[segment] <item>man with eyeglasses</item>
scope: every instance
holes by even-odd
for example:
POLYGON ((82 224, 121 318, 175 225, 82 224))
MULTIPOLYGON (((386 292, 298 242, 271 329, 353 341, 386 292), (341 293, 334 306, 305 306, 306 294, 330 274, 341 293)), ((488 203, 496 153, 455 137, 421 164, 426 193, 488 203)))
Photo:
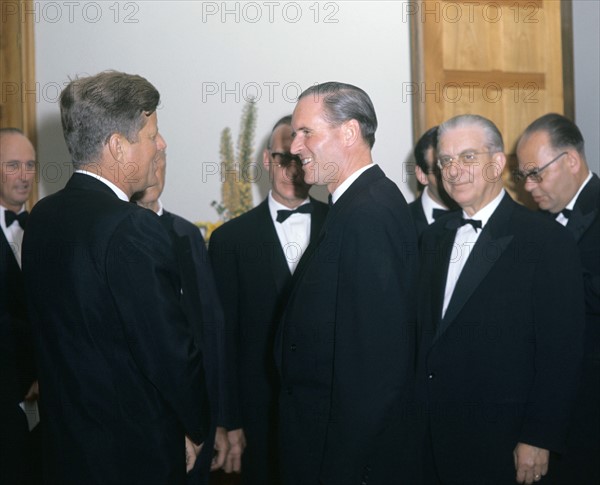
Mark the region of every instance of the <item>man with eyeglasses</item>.
POLYGON ((421 243, 422 264, 419 285, 419 324, 421 329, 417 373, 417 403, 423 406, 421 480, 414 483, 471 485, 482 484, 534 483, 542 479, 548 471, 549 451, 561 451, 564 446, 572 401, 576 392, 582 350, 583 314, 583 287, 578 256, 572 238, 561 228, 514 202, 503 188, 501 175, 506 162, 502 137, 496 126, 488 119, 475 115, 460 115, 441 124, 438 133, 438 162, 442 169, 443 185, 462 210, 439 219, 423 233, 421 243))
POLYGON ((583 374, 573 414, 571 428, 565 453, 557 460, 555 469, 556 483, 600 483, 600 465, 598 461, 600 454, 600 178, 589 170, 584 152, 584 140, 578 127, 570 120, 560 114, 547 114, 531 123, 524 132, 517 146, 519 165, 518 177, 522 180, 543 213, 564 226, 574 236, 582 261, 585 290, 586 316, 583 374))
POLYGON ((231 407, 235 422, 231 426, 243 428, 247 445, 242 460, 242 484, 247 485, 276 485, 280 484, 278 463, 277 436, 278 378, 273 356, 274 337, 276 325, 285 302, 292 275, 309 242, 319 234, 328 209, 327 205, 308 196, 310 186, 305 183, 299 159, 289 153, 292 141, 291 116, 285 116, 275 124, 263 154, 263 165, 269 177, 271 189, 266 199, 257 207, 218 228, 211 236, 209 252, 225 313, 227 358, 230 368, 228 374, 233 377, 230 383, 232 400, 231 407))
POLYGON ((419 197, 409 205, 418 235, 439 217, 456 208, 456 204, 449 197, 442 186, 440 170, 436 162, 437 125, 426 131, 418 141, 414 148, 415 168, 415 175, 419 183, 423 188, 419 197))

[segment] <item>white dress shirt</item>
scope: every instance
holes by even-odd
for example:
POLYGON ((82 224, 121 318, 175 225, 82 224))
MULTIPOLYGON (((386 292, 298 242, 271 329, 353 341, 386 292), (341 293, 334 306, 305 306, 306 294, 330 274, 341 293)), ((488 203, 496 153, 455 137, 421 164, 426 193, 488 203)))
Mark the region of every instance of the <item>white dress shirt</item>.
MULTIPOLYGON (((11 248, 19 266, 21 266, 21 250, 24 231, 16 219, 8 228, 6 225, 5 216, 6 208, 0 204, 0 225, 9 245, 11 248)), ((19 211, 18 215, 24 211, 24 204, 19 211)))
MULTIPOLYGON (((277 210, 294 210, 281 204, 274 199, 270 190, 268 197, 268 203, 271 216, 290 271, 293 274, 300 260, 310 241, 311 217, 311 213, 296 213, 291 215, 284 222, 277 222, 277 210)), ((309 197, 298 206, 311 202, 309 197)))
POLYGON ((498 195, 498 196, 472 216, 467 215, 463 210, 462 218, 467 219, 481 220, 482 228, 477 230, 470 224, 466 224, 458 228, 452 248, 449 265, 445 289, 442 316, 444 316, 454 291, 456 284, 476 242, 488 221, 500 203, 505 194, 504 188, 498 195))

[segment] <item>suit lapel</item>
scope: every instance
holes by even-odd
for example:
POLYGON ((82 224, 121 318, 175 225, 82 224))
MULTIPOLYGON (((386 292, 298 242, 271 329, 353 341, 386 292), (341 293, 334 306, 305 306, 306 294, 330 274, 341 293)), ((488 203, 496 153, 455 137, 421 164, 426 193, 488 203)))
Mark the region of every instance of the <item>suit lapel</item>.
MULTIPOLYGON (((436 340, 445 332, 458 315, 483 280, 508 246, 514 236, 508 233, 508 228, 510 216, 513 210, 512 204, 515 204, 509 196, 505 195, 500 204, 486 225, 473 248, 457 282, 446 312, 440 323, 436 333, 436 340)), ((445 290, 445 277, 441 286, 445 290)), ((443 302, 443 292, 441 297, 443 302)))

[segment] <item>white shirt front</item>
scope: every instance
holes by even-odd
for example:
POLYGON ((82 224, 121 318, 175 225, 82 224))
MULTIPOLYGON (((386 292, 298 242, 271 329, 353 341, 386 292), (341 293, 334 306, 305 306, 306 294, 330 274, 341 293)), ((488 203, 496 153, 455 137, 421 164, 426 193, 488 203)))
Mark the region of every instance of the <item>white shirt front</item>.
POLYGON ((444 296, 444 300, 442 312, 442 317, 444 316, 454 291, 456 284, 473 248, 485 226, 505 195, 503 188, 498 195, 498 196, 472 216, 467 215, 463 210, 462 218, 467 219, 481 220, 482 228, 477 230, 470 224, 466 224, 458 228, 452 248, 448 270, 444 296))
MULTIPOLYGON (((5 216, 6 208, 0 204, 0 225, 8 243, 11 248, 19 266, 21 266, 21 252, 23 236, 24 231, 16 219, 8 228, 6 225, 5 216)), ((19 211, 18 215, 24 211, 24 204, 19 211)))
MULTIPOLYGON (((296 213, 291 215, 284 222, 277 222, 277 210, 293 210, 276 201, 273 197, 270 190, 268 197, 268 203, 271 216, 286 260, 291 273, 293 274, 300 260, 310 241, 311 217, 311 213, 296 213)), ((309 197, 298 206, 311 202, 309 197)))

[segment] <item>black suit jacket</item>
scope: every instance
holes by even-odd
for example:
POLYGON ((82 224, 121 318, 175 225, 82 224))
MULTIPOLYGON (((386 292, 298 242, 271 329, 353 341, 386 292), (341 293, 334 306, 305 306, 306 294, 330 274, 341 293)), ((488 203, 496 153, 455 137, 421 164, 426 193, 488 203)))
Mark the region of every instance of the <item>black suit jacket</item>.
POLYGON ((598 363, 600 362, 600 180, 597 175, 593 174, 592 178, 580 194, 576 202, 566 227, 573 235, 577 243, 582 262, 585 292, 586 312, 586 357, 591 359, 598 363))
MULTIPOLYGON (((227 419, 227 402, 224 383, 224 369, 225 365, 224 352, 224 317, 205 243, 198 227, 180 216, 164 211, 160 219, 171 236, 178 264, 181 283, 181 304, 188 321, 192 326, 198 346, 202 352, 208 393, 210 404, 210 428, 199 459, 190 477, 193 483, 207 483, 212 458, 215 432, 217 426, 223 426, 227 419)), ((200 409, 199 412, 205 412, 209 409, 200 409)))
POLYGON ((14 343, 14 350, 16 358, 14 362, 14 373, 18 382, 18 395, 14 396, 16 404, 21 402, 36 376, 30 328, 27 315, 26 298, 24 281, 21 269, 3 231, 0 229, 0 254, 1 276, 4 284, 0 298, 10 318, 10 329, 14 343))
POLYGON ((424 403, 424 424, 429 428, 420 435, 431 437, 431 448, 438 473, 443 483, 480 484, 485 476, 488 483, 513 483, 515 476, 512 452, 518 441, 560 453, 564 446, 572 404, 579 379, 584 321, 583 290, 579 258, 572 238, 562 227, 540 218, 505 195, 475 244, 459 278, 445 315, 441 317, 449 258, 466 257, 466 249, 453 247, 456 229, 448 229, 448 222, 461 217, 460 213, 444 216, 423 233, 421 242, 422 262, 419 286, 419 308, 420 338, 417 378, 417 398, 424 403))
POLYGON ((27 350, 31 346, 26 341, 28 334, 23 317, 24 309, 15 304, 24 300, 24 291, 20 268, 1 229, 0 231, 1 270, 0 279, 0 430, 0 483, 21 483, 25 475, 27 453, 26 449, 29 433, 28 426, 25 414, 19 406, 25 395, 27 382, 31 383, 22 364, 24 356, 33 357, 27 350))
POLYGON ((420 236, 422 233, 429 225, 422 206, 421 195, 415 200, 408 204, 413 221, 417 232, 417 236, 420 236))
POLYGON ((199 443, 204 441, 206 430, 200 413, 206 402, 201 355, 180 306, 180 283, 170 238, 154 213, 118 199, 108 186, 90 176, 75 173, 63 190, 40 201, 31 212, 23 245, 23 266, 39 370, 41 417, 45 424, 44 434, 45 478, 52 483, 178 483, 185 481, 184 435, 199 443))
MULTIPOLYGON (((279 381, 274 361, 273 350, 275 330, 285 302, 291 274, 270 213, 267 198, 261 204, 244 214, 228 222, 213 232, 210 241, 209 252, 225 313, 228 371, 232 410, 232 418, 229 429, 243 427, 247 433, 248 445, 245 453, 243 475, 245 482, 266 485, 278 479, 266 472, 276 458, 276 422, 279 381)), ((327 212, 327 205, 312 199, 313 207, 311 218, 311 241, 318 236, 327 212)))
POLYGON ((286 485, 336 485, 396 483, 402 471, 403 448, 411 443, 403 443, 401 409, 414 368, 414 333, 417 263, 416 234, 406 201, 395 184, 388 179, 379 167, 375 166, 362 173, 332 207, 316 244, 310 247, 295 273, 293 287, 278 335, 276 352, 282 387, 280 401, 282 453, 282 468, 286 485))
MULTIPOLYGON (((595 173, 579 195, 566 226, 575 239, 582 261, 585 293, 586 319, 583 376, 573 415, 566 453, 552 464, 548 478, 554 477, 553 483, 600 483, 600 464, 597 458, 600 454, 600 180, 595 173)), ((555 219, 556 213, 549 216, 555 219)))

